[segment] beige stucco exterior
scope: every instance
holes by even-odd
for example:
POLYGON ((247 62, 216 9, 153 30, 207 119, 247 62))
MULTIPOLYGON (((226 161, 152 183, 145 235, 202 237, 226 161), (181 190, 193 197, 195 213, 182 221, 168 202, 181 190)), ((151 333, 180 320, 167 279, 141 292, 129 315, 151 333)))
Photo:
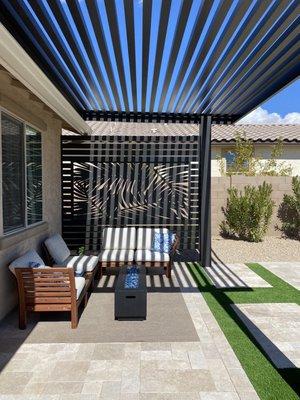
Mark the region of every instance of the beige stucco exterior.
MULTIPOLYGON (((294 143, 289 144, 283 144, 283 155, 279 158, 280 162, 284 162, 292 167, 292 174, 293 176, 297 175, 300 176, 300 144, 294 143)), ((221 176, 219 159, 222 157, 222 149, 231 148, 234 146, 222 145, 218 145, 212 144, 212 152, 211 171, 213 177, 219 177, 221 176)), ((269 159, 271 152, 272 148, 272 144, 255 144, 255 155, 263 162, 269 159)), ((223 159, 224 164, 226 159, 223 159)))
MULTIPOLYGON (((0 202, 0 319, 4 317, 17 303, 17 296, 15 279, 8 269, 9 263, 14 259, 30 249, 36 249, 41 255, 40 246, 42 241, 51 233, 61 231, 61 185, 60 156, 60 140, 62 125, 62 121, 54 116, 50 109, 47 107, 21 85, 17 81, 13 80, 9 74, 1 70, 0 73, 0 110, 5 111, 31 125, 40 131, 42 135, 42 154, 43 176, 43 222, 31 228, 20 231, 10 235, 13 236, 10 241, 9 235, 4 236, 2 226, 2 202, 0 202)), ((0 165, 2 164, 1 159, 2 153, 0 150, 0 165)), ((0 191, 0 197, 2 200, 2 194, 0 191)))

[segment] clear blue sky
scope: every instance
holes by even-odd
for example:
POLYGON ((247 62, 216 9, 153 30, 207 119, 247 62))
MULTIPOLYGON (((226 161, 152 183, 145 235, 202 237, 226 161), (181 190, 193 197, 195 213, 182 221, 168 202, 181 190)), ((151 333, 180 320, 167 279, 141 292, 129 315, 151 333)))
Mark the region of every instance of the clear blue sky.
POLYGON ((265 109, 269 112, 274 112, 279 113, 282 117, 288 113, 293 112, 300 112, 300 79, 293 82, 293 83, 286 87, 260 106, 265 109))

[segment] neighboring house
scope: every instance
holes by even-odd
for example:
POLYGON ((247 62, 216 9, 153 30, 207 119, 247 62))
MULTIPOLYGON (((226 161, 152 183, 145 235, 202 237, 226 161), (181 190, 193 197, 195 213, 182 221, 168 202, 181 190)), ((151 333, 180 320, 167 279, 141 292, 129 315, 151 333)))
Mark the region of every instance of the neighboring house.
MULTIPOLYGON (((280 160, 291 166, 292 170, 292 175, 300 175, 300 125, 213 125, 212 130, 212 176, 221 176, 220 165, 219 159, 223 159, 226 169, 226 163, 231 162, 234 156, 233 152, 236 133, 244 134, 254 142, 255 156, 262 160, 268 160, 275 142, 282 138, 283 144, 283 153, 280 160)), ((198 135, 199 129, 198 125, 190 124, 138 123, 131 122, 125 123, 116 122, 88 121, 88 123, 92 128, 94 135, 149 136, 183 136, 198 135)), ((75 134, 72 132, 63 130, 63 134, 75 134)))
POLYGON ((262 162, 266 160, 270 159, 271 152, 275 142, 281 139, 283 142, 283 152, 279 162, 284 162, 292 168, 292 175, 300 175, 300 125, 214 125, 212 131, 212 176, 221 176, 219 158, 223 159, 225 167, 229 163, 233 161, 234 157, 234 146, 236 133, 245 134, 247 138, 254 142, 255 156, 260 158, 262 162))

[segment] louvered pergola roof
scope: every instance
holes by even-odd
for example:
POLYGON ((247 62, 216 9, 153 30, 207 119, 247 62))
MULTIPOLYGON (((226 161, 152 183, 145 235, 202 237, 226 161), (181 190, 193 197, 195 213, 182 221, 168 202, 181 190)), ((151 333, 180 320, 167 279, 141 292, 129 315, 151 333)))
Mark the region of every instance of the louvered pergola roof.
POLYGON ((212 115, 213 122, 234 122, 296 78, 299 72, 299 0, 94 0, 0 0, 0 20, 77 111, 86 119, 168 122, 198 122, 200 115, 212 115))

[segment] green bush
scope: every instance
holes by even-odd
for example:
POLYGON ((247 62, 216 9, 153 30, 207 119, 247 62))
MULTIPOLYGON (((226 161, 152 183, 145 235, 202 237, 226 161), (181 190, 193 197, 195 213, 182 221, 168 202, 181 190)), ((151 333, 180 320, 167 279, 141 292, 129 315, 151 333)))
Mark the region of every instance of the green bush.
POLYGON ((226 219, 220 225, 222 235, 226 237, 233 237, 248 241, 255 242, 261 241, 268 228, 273 211, 274 203, 271 199, 272 185, 265 182, 263 184, 257 187, 248 185, 244 187, 244 192, 240 191, 240 193, 235 187, 228 189, 227 207, 222 209, 226 219))
POLYGON ((300 177, 293 177, 292 182, 293 195, 284 194, 283 201, 279 208, 278 213, 278 218, 282 221, 282 225, 281 229, 285 234, 286 236, 298 239, 300 240, 300 177))

